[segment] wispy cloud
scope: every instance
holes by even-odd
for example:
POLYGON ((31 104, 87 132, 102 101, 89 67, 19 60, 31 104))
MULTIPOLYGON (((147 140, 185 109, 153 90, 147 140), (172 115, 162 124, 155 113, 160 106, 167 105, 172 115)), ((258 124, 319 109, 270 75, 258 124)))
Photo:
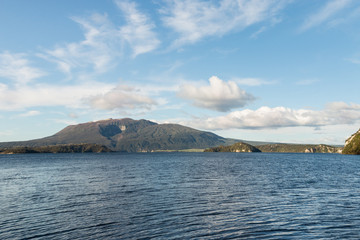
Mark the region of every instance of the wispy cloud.
POLYGON ((18 115, 21 117, 29 117, 36 116, 41 114, 41 112, 36 110, 31 110, 26 112, 18 115))
POLYGON ((32 67, 29 60, 27 59, 25 54, 13 54, 9 52, 0 53, 0 77, 6 78, 11 80, 15 82, 15 84, 21 85, 26 84, 36 79, 46 75, 46 73, 38 68, 32 67))
POLYGON ((191 100, 195 106, 223 112, 225 112, 235 108, 239 108, 244 106, 256 98, 250 94, 239 88, 237 84, 233 81, 225 82, 217 77, 213 75, 209 80, 210 85, 204 86, 197 86, 190 84, 185 84, 181 86, 178 95, 183 98, 191 100))
MULTIPOLYGON (((49 84, 34 84, 30 86, 25 85, 11 88, 4 84, 0 84, 0 110, 5 111, 25 110, 29 108, 42 107, 65 107, 69 109, 83 109, 106 110, 120 110, 125 111, 134 109, 141 110, 148 110, 155 106, 164 102, 161 98, 156 100, 148 96, 149 92, 145 91, 141 91, 137 88, 129 85, 124 85, 106 84, 94 81, 78 84, 59 85, 49 84)), ((28 117, 40 114, 40 111, 30 110, 19 115, 21 117, 28 117)), ((73 115, 69 117, 75 117, 73 115)))
POLYGON ((80 25, 84 31, 84 40, 77 42, 73 42, 56 46, 54 49, 45 51, 41 56, 56 63, 62 72, 69 74, 77 70, 85 70, 89 72, 102 73, 115 66, 119 59, 123 56, 126 49, 129 48, 133 57, 152 51, 158 47, 160 43, 153 29, 155 26, 147 16, 138 10, 136 4, 126 1, 115 1, 116 4, 121 11, 126 22, 124 25, 118 26, 111 21, 106 14, 94 14, 88 17, 72 17, 72 20, 80 25))
POLYGON ((206 37, 213 36, 221 36, 233 30, 241 30, 251 25, 268 20, 273 20, 279 13, 279 11, 290 1, 256 0, 244 1, 228 0, 224 0, 216 2, 211 1, 189 0, 170 0, 167 7, 163 8, 161 12, 164 15, 162 19, 164 24, 179 34, 178 39, 174 42, 174 46, 178 46, 189 43, 194 43, 206 37))
POLYGON ((275 84, 275 82, 273 81, 268 81, 258 78, 234 78, 231 80, 241 85, 252 86, 258 86, 271 84, 275 84))
POLYGON ((76 69, 86 69, 98 72, 105 72, 111 65, 113 58, 120 55, 120 49, 121 41, 115 27, 108 19, 106 15, 94 14, 88 18, 73 17, 72 19, 84 29, 84 40, 78 42, 74 42, 63 45, 60 45, 51 50, 47 50, 44 56, 45 58, 58 64, 58 68, 65 73, 70 74, 76 69))
POLYGON ((110 91, 114 86, 113 84, 105 84, 97 82, 89 82, 84 84, 68 85, 42 84, 34 84, 30 86, 24 85, 13 88, 8 87, 6 84, 0 84, 0 110, 10 111, 19 110, 36 107, 47 107, 62 106, 70 108, 85 108, 89 106, 85 102, 85 99, 98 94, 101 93, 110 91))
POLYGON ((126 40, 133 50, 133 58, 140 54, 146 53, 152 51, 158 47, 160 43, 160 41, 157 37, 154 31, 155 25, 145 14, 139 12, 136 7, 136 4, 132 2, 122 1, 116 1, 117 6, 121 9, 125 16, 127 24, 120 29, 120 37, 126 40))
POLYGON ((342 102, 335 102, 327 105, 325 109, 317 111, 306 109, 294 109, 282 107, 278 107, 272 108, 264 106, 256 110, 250 110, 248 109, 240 111, 236 111, 224 116, 212 117, 205 119, 199 119, 186 123, 189 125, 200 128, 212 130, 235 129, 258 129, 273 128, 296 127, 302 126, 313 127, 317 127, 333 125, 348 124, 353 124, 359 121, 360 117, 360 104, 349 104, 342 102))
POLYGON ((350 62, 354 64, 360 64, 360 59, 356 58, 347 58, 349 59, 345 59, 345 60, 350 62))
POLYGON ((314 14, 309 16, 304 22, 298 31, 303 32, 309 30, 309 29, 320 25, 328 21, 334 16, 342 10, 350 5, 353 1, 354 0, 332 0, 327 2, 325 6, 320 9, 319 11, 314 14))

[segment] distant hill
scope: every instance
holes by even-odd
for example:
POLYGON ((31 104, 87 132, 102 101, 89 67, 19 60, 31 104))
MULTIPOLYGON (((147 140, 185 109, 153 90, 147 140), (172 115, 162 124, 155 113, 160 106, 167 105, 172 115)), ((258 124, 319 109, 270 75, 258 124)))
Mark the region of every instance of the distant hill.
POLYGON ((258 148, 263 152, 271 152, 302 153, 341 153, 342 148, 341 147, 337 147, 321 144, 317 145, 311 144, 289 144, 280 143, 276 144, 272 144, 258 145, 257 148, 258 148))
MULTIPOLYGON (((176 124, 158 124, 154 122, 146 120, 135 120, 128 118, 122 119, 110 119, 91 122, 68 126, 54 135, 47 137, 28 141, 8 142, 4 142, 0 143, 0 151, 8 150, 17 146, 17 151, 38 151, 43 152, 45 148, 41 150, 34 148, 48 146, 61 146, 59 151, 68 152, 74 151, 69 145, 74 146, 84 144, 93 144, 107 148, 110 151, 133 152, 174 151, 189 150, 193 151, 207 149, 220 146, 228 146, 218 151, 235 151, 256 151, 244 144, 249 144, 254 147, 263 152, 295 152, 338 153, 342 148, 325 145, 284 144, 278 144, 263 142, 248 141, 224 138, 213 133, 199 130, 176 124), (237 145, 229 146, 236 143, 237 145), (242 142, 240 146, 238 142, 242 142)), ((359 132, 351 137, 351 141, 348 138, 348 148, 354 145, 350 142, 358 141, 359 136, 359 132)), ((350 152, 354 152, 354 147, 352 147, 350 152)), ((81 148, 75 151, 83 151, 81 148)), ((359 146, 358 143, 353 146, 359 146)), ((96 152, 96 148, 92 151, 96 152)))
POLYGON ((249 144, 241 142, 239 142, 229 146, 221 146, 205 149, 204 152, 243 152, 261 152, 259 149, 249 144))
POLYGON ((344 154, 353 154, 360 155, 360 129, 355 133, 352 136, 346 140, 345 145, 342 152, 344 154))
POLYGON ((21 147, 33 147, 64 144, 96 144, 105 146, 113 151, 136 152, 145 152, 163 150, 203 149, 215 146, 233 144, 235 140, 224 138, 212 133, 198 130, 180 125, 176 124, 159 124, 146 120, 135 120, 128 118, 123 119, 110 119, 93 122, 84 123, 76 125, 71 125, 51 136, 39 139, 27 141, 0 143, 0 148, 21 147))

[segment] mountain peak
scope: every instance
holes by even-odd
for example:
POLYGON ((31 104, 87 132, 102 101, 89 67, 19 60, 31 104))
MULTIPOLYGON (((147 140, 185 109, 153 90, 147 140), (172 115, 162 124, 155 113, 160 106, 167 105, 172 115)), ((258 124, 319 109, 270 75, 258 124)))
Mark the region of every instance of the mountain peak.
POLYGON ((202 149, 227 143, 226 139, 212 133, 202 131, 176 124, 159 124, 145 119, 137 120, 129 118, 121 119, 107 119, 73 125, 69 125, 54 135, 40 139, 22 142, 4 143, 0 144, 1 147, 27 146, 41 146, 63 144, 96 144, 103 145, 114 151, 137 152, 147 151, 165 150, 202 149))

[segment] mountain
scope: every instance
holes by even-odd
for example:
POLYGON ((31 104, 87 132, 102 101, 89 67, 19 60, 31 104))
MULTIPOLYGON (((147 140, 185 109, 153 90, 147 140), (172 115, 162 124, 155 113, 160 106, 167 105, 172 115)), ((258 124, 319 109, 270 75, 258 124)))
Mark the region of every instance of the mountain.
POLYGON ((249 144, 241 142, 239 142, 229 146, 221 146, 210 148, 203 150, 206 152, 261 152, 259 149, 249 144))
POLYGON ((64 144, 85 144, 83 143, 103 145, 113 151, 134 152, 145 152, 161 150, 203 149, 215 146, 233 144, 234 140, 224 138, 212 133, 202 131, 176 124, 159 124, 146 120, 135 120, 128 118, 123 119, 110 119, 93 122, 84 123, 76 125, 71 125, 51 136, 40 139, 27 141, 0 143, 0 148, 25 147, 33 147, 64 144))
POLYGON ((353 154, 360 155, 360 128, 359 130, 346 140, 345 145, 342 152, 344 154, 353 154))
POLYGON ((341 153, 341 147, 335 147, 327 145, 321 144, 317 145, 311 144, 288 144, 281 143, 277 144, 272 144, 258 145, 257 148, 258 148, 263 152, 271 152, 302 153, 341 153))

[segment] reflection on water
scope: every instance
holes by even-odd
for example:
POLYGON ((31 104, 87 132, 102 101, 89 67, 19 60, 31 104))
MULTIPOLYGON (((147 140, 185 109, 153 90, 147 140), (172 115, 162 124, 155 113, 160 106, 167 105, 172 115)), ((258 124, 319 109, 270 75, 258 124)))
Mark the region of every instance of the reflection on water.
POLYGON ((109 153, 111 154, 43 154, 0 156, 0 239, 163 239, 263 239, 283 239, 320 238, 329 239, 360 238, 360 160, 358 156, 346 156, 333 154, 199 153, 177 153, 131 154, 109 153))

